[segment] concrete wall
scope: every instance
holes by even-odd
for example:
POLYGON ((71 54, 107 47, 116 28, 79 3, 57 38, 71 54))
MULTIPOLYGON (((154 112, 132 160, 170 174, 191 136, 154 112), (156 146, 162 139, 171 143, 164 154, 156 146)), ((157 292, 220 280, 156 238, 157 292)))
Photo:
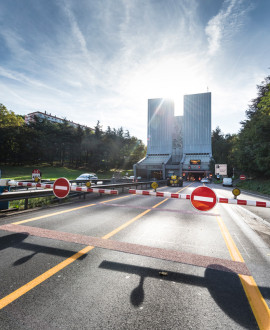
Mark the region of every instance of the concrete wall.
POLYGON ((147 154, 172 154, 172 137, 174 126, 174 102, 169 99, 161 99, 148 99, 148 128, 147 135, 148 139, 147 144, 147 154))
POLYGON ((206 93, 187 95, 184 96, 184 116, 183 139, 183 153, 207 153, 212 154, 211 143, 211 92, 206 93))

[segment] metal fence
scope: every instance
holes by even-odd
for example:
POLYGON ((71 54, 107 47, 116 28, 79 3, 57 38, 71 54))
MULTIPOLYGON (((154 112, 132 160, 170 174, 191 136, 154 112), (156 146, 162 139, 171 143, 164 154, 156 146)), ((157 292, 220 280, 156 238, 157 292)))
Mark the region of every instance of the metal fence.
MULTIPOLYGON (((0 194, 0 202, 7 202, 18 200, 24 200, 24 209, 28 209, 28 205, 29 199, 43 197, 54 196, 52 189, 39 189, 33 188, 29 190, 31 188, 23 187, 25 188, 23 191, 21 186, 20 189, 13 191, 9 192, 5 192, 2 194, 0 194)), ((160 185, 163 185, 168 181, 164 180, 157 181, 150 181, 136 182, 114 183, 106 185, 96 185, 100 188, 104 189, 108 188, 113 189, 120 189, 123 194, 125 188, 130 188, 135 187, 136 191, 139 186, 142 190, 144 188, 151 187, 152 182, 156 182, 160 185)), ((85 198, 87 194, 93 194, 89 192, 71 192, 68 198, 81 197, 85 198)), ((83 183, 80 181, 72 180, 71 183, 83 183)), ((56 201, 58 199, 55 197, 56 201)))

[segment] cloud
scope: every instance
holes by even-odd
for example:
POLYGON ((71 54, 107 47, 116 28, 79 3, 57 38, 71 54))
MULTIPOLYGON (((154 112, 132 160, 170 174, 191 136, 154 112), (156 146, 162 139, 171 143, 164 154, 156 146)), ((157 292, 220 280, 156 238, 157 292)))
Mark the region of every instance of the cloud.
POLYGON ((0 102, 24 114, 36 110, 45 111, 93 127, 99 119, 104 128, 124 126, 134 135, 146 141, 147 117, 147 98, 176 96, 182 105, 184 94, 205 92, 208 85, 213 94, 213 117, 216 123, 219 117, 229 109, 237 109, 229 100, 236 98, 238 94, 245 98, 245 93, 238 93, 239 89, 251 91, 246 81, 255 86, 258 81, 249 78, 247 70, 243 70, 243 60, 237 62, 237 74, 242 76, 240 83, 231 78, 236 75, 232 70, 236 57, 225 56, 213 57, 219 50, 223 50, 225 42, 231 39, 245 21, 248 8, 245 1, 225 0, 217 15, 210 19, 206 27, 201 24, 198 0, 138 1, 117 0, 113 1, 95 1, 81 0, 79 4, 76 0, 57 0, 51 8, 51 2, 38 2, 37 8, 27 7, 27 17, 21 16, 19 11, 5 18, 0 34, 4 38, 8 56, 0 58, 0 102), (10 16, 17 23, 16 28, 10 22, 10 16), (209 42, 204 42, 206 34, 209 42))
POLYGON ((243 24, 243 22, 247 13, 251 8, 250 6, 245 6, 243 0, 226 0, 218 14, 211 19, 208 23, 205 29, 205 32, 208 38, 208 51, 209 55, 213 55, 217 53, 220 49, 222 45, 225 41, 230 39, 240 28, 243 24))

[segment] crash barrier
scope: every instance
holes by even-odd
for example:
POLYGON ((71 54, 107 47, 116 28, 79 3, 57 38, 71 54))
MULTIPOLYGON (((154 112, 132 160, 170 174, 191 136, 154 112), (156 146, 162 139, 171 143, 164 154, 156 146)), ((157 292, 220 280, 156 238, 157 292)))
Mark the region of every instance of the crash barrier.
POLYGON ((214 191, 208 187, 201 186, 194 189, 191 195, 184 194, 164 192, 160 192, 143 190, 138 190, 130 189, 128 193, 132 194, 148 196, 162 197, 180 199, 186 199, 191 201, 192 206, 201 211, 207 211, 211 209, 218 203, 222 203, 238 205, 243 205, 270 208, 270 202, 257 201, 236 199, 236 198, 232 199, 217 197, 214 191))
MULTIPOLYGON (((0 210, 9 210, 9 203, 5 203, 7 202, 17 200, 24 200, 24 209, 28 209, 28 203, 29 199, 41 197, 47 197, 53 195, 53 183, 43 183, 38 182, 38 183, 22 181, 18 181, 6 179, 0 179, 0 187, 6 188, 0 193, 0 210), (15 191, 7 192, 8 188, 15 189, 20 189, 20 191, 15 191), (29 190, 27 189, 35 188, 44 188, 46 189, 29 190), (21 191, 25 188, 28 191, 21 191), (1 202, 4 205, 1 209, 1 202), (7 183, 12 184, 17 184, 12 186, 7 183)), ((116 191, 115 189, 122 189, 123 193, 125 188, 138 187, 146 187, 157 181, 150 181, 145 181, 120 183, 116 183, 105 185, 100 185, 98 189, 110 189, 116 191)), ((92 190, 86 191, 85 187, 77 187, 71 185, 72 187, 71 194, 70 192, 69 197, 77 197, 77 196, 85 198, 87 194, 92 192, 92 190), (73 191, 74 187, 79 188, 85 188, 81 190, 80 189, 73 191)), ((158 180, 157 182, 160 184, 166 183, 166 180, 158 180)), ((70 183, 71 183, 75 180, 71 180, 70 183)), ((102 194, 102 192, 99 193, 102 194)), ((61 199, 58 200, 61 201, 61 199)))
POLYGON ((118 190, 102 189, 96 188, 80 187, 72 186, 68 180, 64 178, 59 178, 53 183, 55 184, 50 184, 30 182, 20 182, 13 180, 8 181, 7 184, 10 186, 14 186, 33 187, 47 189, 53 189, 53 191, 56 197, 61 198, 57 193, 57 188, 59 188, 59 190, 66 190, 70 191, 83 192, 94 193, 107 194, 111 194, 115 195, 118 194, 118 190), (57 182, 60 182, 58 186, 57 187, 57 182), (58 181, 61 180, 63 181, 58 181))

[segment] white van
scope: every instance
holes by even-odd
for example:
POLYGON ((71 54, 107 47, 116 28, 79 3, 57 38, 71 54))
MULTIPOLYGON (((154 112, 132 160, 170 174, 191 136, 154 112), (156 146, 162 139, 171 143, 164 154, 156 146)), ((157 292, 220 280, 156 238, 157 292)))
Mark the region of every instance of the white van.
POLYGON ((232 187, 233 186, 232 179, 233 178, 223 178, 223 186, 231 186, 232 187))

